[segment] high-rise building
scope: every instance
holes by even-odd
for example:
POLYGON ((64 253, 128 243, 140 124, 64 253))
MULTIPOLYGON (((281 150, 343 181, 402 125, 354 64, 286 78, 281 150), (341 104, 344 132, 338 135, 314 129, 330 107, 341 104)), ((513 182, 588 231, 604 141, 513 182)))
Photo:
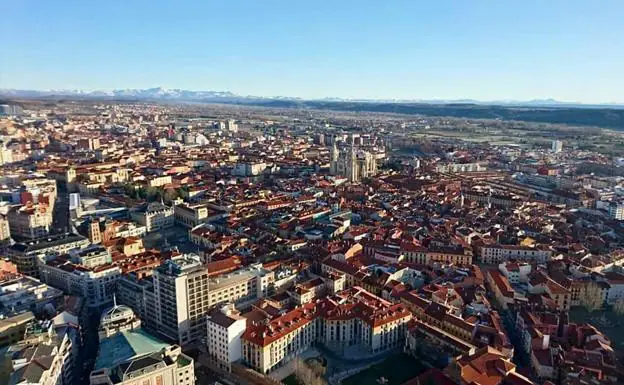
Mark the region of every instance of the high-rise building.
POLYGON ((0 104, 0 115, 20 115, 24 112, 23 111, 22 107, 16 105, 0 104))
POLYGON ((624 221, 624 203, 620 202, 612 202, 611 204, 610 202, 608 209, 608 213, 609 217, 614 219, 617 220, 624 221))
POLYGON ((238 130, 238 126, 235 120, 230 119, 225 121, 225 129, 230 132, 236 133, 238 130))
POLYGON ((252 265, 222 274, 215 274, 211 264, 204 265, 198 256, 193 254, 187 254, 174 257, 166 261, 154 271, 153 280, 156 312, 154 310, 158 332, 173 340, 177 340, 182 347, 199 341, 205 336, 206 320, 205 316, 213 305, 220 303, 231 302, 240 304, 251 303, 258 299, 267 295, 269 287, 274 283, 274 272, 263 269, 261 264, 252 265))
POLYGON ((551 147, 551 151, 554 153, 560 153, 563 149, 563 142, 560 140, 553 140, 552 143, 551 147))
POLYGON ((377 162, 374 154, 367 151, 357 149, 352 146, 345 151, 340 151, 334 142, 330 155, 330 174, 344 176, 351 182, 358 182, 366 178, 372 177, 377 174, 377 162))

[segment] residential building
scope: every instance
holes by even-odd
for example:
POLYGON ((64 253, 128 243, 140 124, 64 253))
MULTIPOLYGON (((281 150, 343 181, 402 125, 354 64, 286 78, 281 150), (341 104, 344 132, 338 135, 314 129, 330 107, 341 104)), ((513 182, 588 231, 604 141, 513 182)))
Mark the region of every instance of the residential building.
POLYGON ((399 347, 403 344, 408 321, 413 317, 411 313, 403 304, 394 304, 378 297, 359 287, 354 287, 314 303, 306 303, 265 323, 255 322, 250 323, 242 336, 243 360, 262 373, 268 373, 296 357, 317 342, 338 353, 343 354, 349 349, 375 354, 399 347))
POLYGON ((498 268, 501 273, 508 279, 509 283, 514 284, 524 283, 528 282, 529 276, 533 267, 529 263, 510 262, 504 262, 499 264, 498 268))
POLYGON ((229 370, 232 363, 242 360, 242 353, 241 336, 245 332, 247 324, 247 319, 241 316, 235 308, 233 304, 227 304, 221 307, 213 309, 208 315, 207 320, 207 335, 206 342, 208 355, 223 369, 229 370))
POLYGON ((7 254, 16 265, 21 273, 35 277, 39 277, 38 256, 46 256, 66 254, 73 250, 86 248, 90 243, 88 239, 78 234, 66 233, 67 234, 52 235, 23 242, 19 242, 12 245, 7 248, 7 254))
POLYGON ((7 243, 11 240, 10 225, 7 216, 0 214, 0 245, 3 244, 7 243))
POLYGON ((194 205, 182 203, 174 206, 174 214, 176 222, 188 228, 194 228, 199 225, 212 221, 220 219, 224 217, 224 213, 217 212, 210 208, 204 204, 196 204, 194 205))
POLYGON ((509 282, 509 280, 497 270, 488 270, 486 275, 486 279, 490 289, 494 295, 498 303, 503 309, 507 309, 509 305, 514 303, 515 299, 515 293, 509 282))
POLYGON ((10 346, 6 354, 9 364, 10 375, 9 384, 49 385, 73 385, 75 368, 77 364, 77 357, 80 334, 77 325, 55 325, 50 321, 43 321, 29 323, 22 340, 10 346))
POLYGON ((29 203, 25 205, 18 205, 11 207, 7 216, 9 223, 11 235, 15 237, 30 239, 35 239, 45 236, 50 232, 53 220, 53 215, 52 210, 47 204, 43 203, 34 204, 29 203))
POLYGON ((563 148, 563 142, 560 140, 553 140, 551 146, 551 151, 554 153, 558 153, 562 152, 563 148))
POLYGON ((19 274, 0 280, 0 316, 12 315, 28 311, 31 311, 37 314, 52 313, 62 304, 64 295, 62 291, 47 285, 32 277, 19 274), (9 314, 4 314, 7 309, 9 314))
POLYGON ((620 202, 611 202, 608 207, 608 214, 610 218, 621 221, 624 221, 624 203, 620 202))
POLYGON ((267 295, 268 291, 274 280, 273 272, 266 270, 259 264, 246 267, 223 274, 217 275, 211 273, 211 266, 203 264, 198 256, 191 254, 186 254, 167 260, 154 271, 153 277, 156 302, 158 331, 164 335, 179 342, 182 347, 197 342, 205 335, 205 317, 209 309, 216 304, 220 303, 231 302, 243 305, 254 301, 267 295))
POLYGON ((107 264, 91 267, 89 267, 72 262, 72 257, 68 255, 63 255, 47 261, 39 266, 41 276, 43 281, 70 294, 74 294, 85 298, 87 307, 100 307, 112 303, 117 283, 121 274, 121 269, 117 266, 107 264))
POLYGON ((444 370, 445 374, 460 385, 479 384, 499 385, 508 384, 512 384, 533 385, 533 382, 516 371, 516 365, 511 362, 511 360, 503 355, 497 350, 488 346, 478 350, 473 354, 466 354, 458 357, 444 370))
POLYGON ((505 245, 496 244, 484 246, 481 249, 480 262, 487 264, 498 264, 512 259, 520 261, 534 261, 540 263, 544 263, 552 257, 553 252, 547 246, 540 246, 534 247, 515 245, 505 245))

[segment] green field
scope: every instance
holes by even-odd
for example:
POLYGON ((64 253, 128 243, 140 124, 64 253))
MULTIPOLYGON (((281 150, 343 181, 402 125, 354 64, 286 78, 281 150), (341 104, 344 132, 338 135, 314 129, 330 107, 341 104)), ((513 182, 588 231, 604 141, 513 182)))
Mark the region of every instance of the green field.
POLYGON ((386 379, 385 385, 400 385, 425 371, 426 367, 421 363, 415 359, 405 354, 398 354, 390 357, 378 364, 372 366, 363 371, 343 380, 341 385, 379 385, 378 379, 382 377, 386 379))

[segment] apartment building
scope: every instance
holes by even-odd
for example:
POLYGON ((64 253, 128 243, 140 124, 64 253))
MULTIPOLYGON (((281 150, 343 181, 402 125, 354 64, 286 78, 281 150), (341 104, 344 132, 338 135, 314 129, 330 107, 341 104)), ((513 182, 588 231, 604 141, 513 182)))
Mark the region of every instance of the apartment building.
POLYGON ((268 294, 269 288, 274 282, 274 272, 263 269, 260 264, 251 265, 225 274, 215 275, 209 272, 210 267, 202 264, 198 255, 187 254, 175 257, 166 261, 154 271, 153 278, 156 303, 158 331, 169 338, 179 341, 180 345, 185 346, 199 341, 205 334, 205 316, 211 307, 219 303, 232 302, 244 306, 268 294))
POLYGON ((66 233, 67 234, 52 235, 23 242, 15 243, 7 248, 7 254, 12 261, 16 264, 21 273, 35 277, 39 277, 38 256, 45 256, 67 254, 70 250, 86 248, 90 243, 88 239, 78 234, 66 233))
POLYGON ((231 364, 242 360, 242 352, 241 337, 245 330, 247 323, 247 319, 241 316, 232 303, 214 309, 208 314, 207 321, 207 335, 206 342, 208 354, 215 363, 224 369, 229 370, 231 364))
POLYGON ((48 204, 42 203, 35 204, 29 203, 25 205, 17 205, 10 208, 8 212, 7 218, 9 222, 10 231, 12 236, 27 239, 35 239, 45 236, 50 232, 53 221, 53 215, 51 207, 48 204))
POLYGON ((546 295, 550 298, 555 301, 558 310, 565 311, 569 311, 572 300, 572 292, 558 283, 551 279, 548 275, 540 271, 531 276, 528 283, 528 289, 529 293, 534 294, 546 295))
POLYGON ((552 256, 553 252, 546 246, 542 246, 532 247, 516 245, 506 245, 495 244, 481 247, 480 262, 487 264, 498 264, 513 259, 523 261, 535 261, 539 263, 543 263, 549 260, 552 256))
POLYGON ((49 286, 32 277, 18 274, 0 279, 0 317, 29 311, 40 312, 47 306, 51 305, 55 309, 62 304, 64 295, 62 291, 49 286))
POLYGON ((412 244, 405 244, 402 249, 406 262, 418 264, 430 265, 434 263, 441 263, 457 265, 471 265, 473 260, 472 251, 468 248, 453 245, 443 246, 433 245, 428 248, 414 245, 412 244))
POLYGON ((265 323, 251 322, 242 336, 243 359, 246 363, 262 373, 269 373, 296 357, 315 343, 320 343, 339 354, 344 353, 346 349, 355 349, 372 353, 378 353, 398 347, 404 342, 408 321, 412 318, 412 314, 404 305, 390 303, 359 287, 354 287, 314 303, 306 303, 265 323))
POLYGON ((509 280, 502 274, 497 270, 488 270, 486 276, 486 280, 490 288, 490 289, 498 303, 503 309, 507 309, 509 305, 514 303, 515 292, 511 286, 509 280))
POLYGON ((48 385, 72 385, 74 381, 74 369, 77 363, 77 347, 79 343, 79 331, 77 326, 67 324, 59 325, 54 325, 52 321, 43 321, 39 322, 32 322, 27 326, 23 339, 8 348, 9 384, 48 385))
POLYGON ((120 267, 108 264, 90 267, 74 263, 69 255, 62 255, 39 265, 40 275, 43 281, 70 294, 81 296, 85 298, 87 307, 100 307, 112 303, 117 281, 118 281, 121 274, 120 267))
POLYGON ((142 321, 142 326, 148 330, 156 332, 158 327, 157 313, 153 310, 156 309, 156 296, 154 290, 153 276, 141 276, 134 273, 123 274, 117 284, 117 291, 116 298, 118 302, 131 308, 138 316, 142 321))
POLYGON ((174 209, 159 202, 154 202, 150 203, 147 203, 141 206, 136 210, 131 212, 131 216, 133 220, 146 227, 146 232, 156 231, 173 226, 174 222, 174 209))

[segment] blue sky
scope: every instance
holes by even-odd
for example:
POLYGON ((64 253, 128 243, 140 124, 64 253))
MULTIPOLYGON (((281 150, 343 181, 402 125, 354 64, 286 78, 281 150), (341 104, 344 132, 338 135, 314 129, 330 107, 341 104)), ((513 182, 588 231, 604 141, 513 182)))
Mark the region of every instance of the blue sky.
POLYGON ((360 98, 523 100, 547 98, 583 102, 624 102, 624 0, 433 0, 423 1, 313 0, 225 0, 221 1, 107 0, 13 0, 2 3, 3 18, 0 24, 0 88, 45 89, 75 88, 100 89, 163 87, 197 90, 227 90, 240 94, 272 96, 282 95, 318 98, 329 96, 360 98))

